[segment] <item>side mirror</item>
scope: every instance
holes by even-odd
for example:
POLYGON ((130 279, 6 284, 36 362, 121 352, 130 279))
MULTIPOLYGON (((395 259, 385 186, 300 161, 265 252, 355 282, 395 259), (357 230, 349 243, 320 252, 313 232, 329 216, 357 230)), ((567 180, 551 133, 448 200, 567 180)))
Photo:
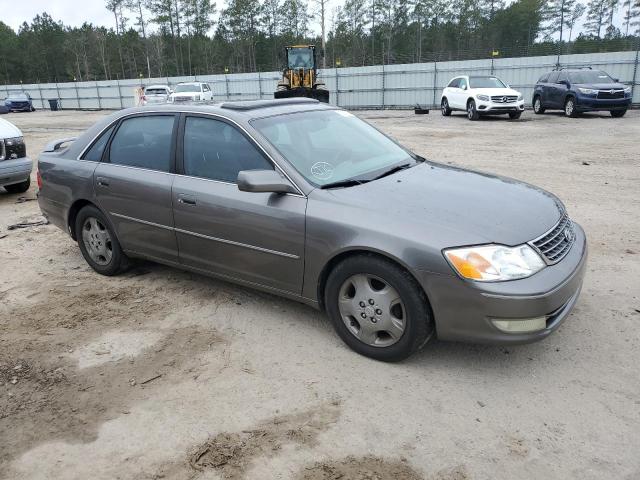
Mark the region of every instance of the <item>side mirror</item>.
POLYGON ((247 170, 238 172, 237 183, 239 191, 251 192, 282 193, 298 193, 291 183, 280 174, 274 170, 247 170))
POLYGON ((564 85, 568 88, 569 88, 569 82, 566 80, 561 80, 557 83, 564 85))
POLYGON ((615 83, 619 83, 619 78, 613 78, 613 82, 615 83))

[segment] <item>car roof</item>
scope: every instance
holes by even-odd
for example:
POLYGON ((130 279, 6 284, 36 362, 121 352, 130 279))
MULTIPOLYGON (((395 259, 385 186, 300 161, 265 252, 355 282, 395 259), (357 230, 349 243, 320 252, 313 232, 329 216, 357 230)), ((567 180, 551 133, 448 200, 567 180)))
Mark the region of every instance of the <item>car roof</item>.
POLYGON ((176 85, 200 85, 207 82, 192 81, 190 82, 180 82, 176 85))
POLYGON ((161 89, 159 88, 165 89, 169 89, 171 88, 167 85, 160 84, 156 84, 154 85, 148 85, 144 87, 146 89, 144 90, 151 89, 161 89))

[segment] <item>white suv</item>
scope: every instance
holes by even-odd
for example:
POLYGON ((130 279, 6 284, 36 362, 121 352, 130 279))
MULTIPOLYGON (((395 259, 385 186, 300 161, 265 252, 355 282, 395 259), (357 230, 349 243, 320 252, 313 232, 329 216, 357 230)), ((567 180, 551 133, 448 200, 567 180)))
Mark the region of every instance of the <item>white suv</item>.
POLYGON ((174 103, 192 101, 211 101, 213 96, 210 86, 206 83, 200 82, 184 82, 176 85, 173 92, 170 97, 170 102, 174 103))
POLYGON ((511 119, 518 119, 524 110, 524 99, 521 93, 512 89, 498 78, 494 76, 472 76, 457 76, 444 88, 441 98, 441 107, 442 115, 449 116, 453 110, 466 111, 469 120, 476 120, 482 115, 508 114, 511 119))

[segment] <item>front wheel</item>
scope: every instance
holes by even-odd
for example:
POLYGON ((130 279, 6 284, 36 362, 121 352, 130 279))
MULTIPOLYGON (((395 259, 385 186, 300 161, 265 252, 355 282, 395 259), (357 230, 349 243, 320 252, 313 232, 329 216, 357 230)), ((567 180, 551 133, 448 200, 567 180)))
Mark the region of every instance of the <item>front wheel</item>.
POLYGON ((509 118, 513 120, 518 119, 521 117, 522 112, 518 111, 519 112, 509 112, 509 118))
POLYGON ((441 112, 443 116, 450 116, 452 112, 451 108, 449 106, 447 98, 443 98, 441 101, 441 112))
POLYGON ((103 213, 95 207, 86 205, 78 214, 75 221, 75 228, 76 236, 82 255, 90 266, 98 273, 108 276, 113 276, 125 270, 129 264, 128 259, 122 250, 114 231, 103 213))
POLYGON ((578 112, 576 108, 576 105, 575 100, 573 97, 569 97, 566 101, 564 111, 565 111, 565 115, 568 117, 574 118, 578 116, 578 112))
POLYGON ((20 183, 9 185, 7 185, 4 187, 7 192, 13 194, 27 192, 30 187, 30 178, 20 183))
POLYGON ((541 98, 540 96, 536 96, 533 103, 533 109, 535 114, 542 114, 546 111, 542 105, 541 98))
POLYGON ((470 100, 467 105, 467 115, 469 120, 474 121, 479 119, 480 115, 476 109, 476 105, 474 100, 470 100))
POLYGON ((627 110, 625 109, 623 110, 614 110, 610 111, 611 116, 614 118, 620 118, 624 116, 626 114, 627 110))
POLYGON ((425 293, 413 277, 408 272, 389 260, 373 255, 357 255, 344 260, 329 275, 325 290, 325 303, 327 311, 337 333, 348 346, 358 353, 371 358, 384 361, 399 361, 405 359, 425 345, 434 333, 434 327, 428 302, 425 293))

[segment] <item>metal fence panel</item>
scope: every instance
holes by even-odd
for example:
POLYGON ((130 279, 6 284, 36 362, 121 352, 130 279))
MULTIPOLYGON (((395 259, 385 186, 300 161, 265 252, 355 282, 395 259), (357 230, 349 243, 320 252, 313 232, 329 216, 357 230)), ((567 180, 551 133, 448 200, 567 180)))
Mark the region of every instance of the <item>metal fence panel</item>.
MULTIPOLYGON (((531 101, 533 87, 540 76, 554 68, 559 61, 562 66, 569 67, 589 66, 606 71, 634 89, 633 102, 640 105, 640 72, 638 66, 638 52, 624 51, 606 53, 572 54, 532 57, 504 58, 340 68, 320 70, 319 75, 329 89, 331 103, 346 108, 410 108, 417 104, 424 106, 438 106, 443 89, 453 77, 468 74, 484 75, 494 74, 516 89, 522 92, 527 102, 531 101)), ((15 90, 28 92, 34 100, 35 108, 49 108, 49 99, 59 99, 62 109, 118 109, 134 106, 137 88, 153 84, 174 84, 185 81, 201 81, 210 83, 215 101, 234 100, 265 99, 271 98, 282 72, 269 72, 207 75, 143 79, 137 79, 0 86, 0 98, 15 90)))

